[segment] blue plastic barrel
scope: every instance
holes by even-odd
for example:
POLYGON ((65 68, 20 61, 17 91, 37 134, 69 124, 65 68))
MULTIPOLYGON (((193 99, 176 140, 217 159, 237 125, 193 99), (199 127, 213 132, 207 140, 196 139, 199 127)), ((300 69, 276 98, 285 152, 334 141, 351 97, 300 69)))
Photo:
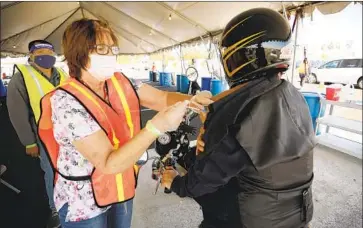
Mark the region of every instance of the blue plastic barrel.
POLYGON ((212 94, 214 96, 222 92, 223 91, 222 82, 221 80, 216 79, 212 79, 211 82, 211 86, 210 91, 212 94))
POLYGON ((201 84, 202 84, 201 89, 202 90, 206 90, 210 91, 211 87, 211 82, 212 78, 210 77, 202 77, 201 84))
POLYGON ((160 86, 163 86, 164 80, 164 72, 160 72, 159 75, 159 82, 160 86))
MULTIPOLYGON (((321 103, 319 94, 318 93, 308 92, 302 92, 303 95, 308 105, 312 121, 313 128, 315 131, 317 124, 316 122, 317 118, 324 116, 326 107, 326 105, 324 105, 321 107, 321 103), (321 112, 320 109, 320 107, 321 108, 321 112), (320 116, 319 114, 320 111, 320 116)), ((317 132, 317 135, 321 134, 320 133, 319 129, 317 132)))
POLYGON ((163 86, 168 87, 172 86, 172 75, 173 74, 164 72, 163 77, 164 75, 163 80, 163 86))
POLYGON ((177 88, 177 92, 180 92, 181 83, 180 79, 181 81, 181 75, 177 75, 177 80, 176 84, 177 88))
POLYGON ((185 75, 181 75, 180 84, 180 92, 186 94, 188 93, 189 87, 189 80, 185 75))

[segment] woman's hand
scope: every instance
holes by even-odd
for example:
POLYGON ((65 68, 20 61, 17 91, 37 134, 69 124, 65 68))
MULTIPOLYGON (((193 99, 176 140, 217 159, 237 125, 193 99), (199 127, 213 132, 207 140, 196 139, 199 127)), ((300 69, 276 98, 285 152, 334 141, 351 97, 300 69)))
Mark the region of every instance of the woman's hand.
POLYGON ((171 106, 170 106, 164 110, 159 112, 156 116, 153 117, 151 121, 154 126, 161 132, 163 133, 167 131, 175 131, 179 126, 182 121, 185 114, 188 106, 190 102, 186 100, 187 101, 179 102, 177 103, 171 106))
POLYGON ((212 102, 213 104, 212 95, 210 91, 201 91, 192 97, 190 101, 191 101, 191 107, 194 107, 202 111, 204 111, 204 106, 209 106, 212 102))

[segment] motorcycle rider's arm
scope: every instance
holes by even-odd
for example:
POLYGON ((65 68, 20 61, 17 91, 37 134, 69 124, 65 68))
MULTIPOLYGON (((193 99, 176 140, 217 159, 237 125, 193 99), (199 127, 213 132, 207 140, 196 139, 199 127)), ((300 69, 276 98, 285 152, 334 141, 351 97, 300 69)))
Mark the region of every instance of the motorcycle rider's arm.
POLYGON ((140 99, 140 104, 145 107, 158 111, 160 111, 169 106, 180 101, 186 100, 190 100, 192 96, 174 92, 170 92, 157 89, 151 86, 144 83, 140 87, 137 92, 140 99))
POLYGON ((210 92, 204 91, 203 92, 193 96, 191 95, 184 94, 177 92, 172 92, 160 90, 153 87, 145 83, 142 83, 141 80, 137 80, 129 78, 131 83, 137 92, 140 102, 141 106, 149 108, 156 111, 161 111, 170 106, 180 101, 189 100, 193 99, 191 106, 204 110, 203 106, 207 106, 213 102, 211 99, 212 95, 210 92))
POLYGON ((191 100, 193 97, 193 104, 190 104, 197 108, 203 109, 203 106, 207 106, 213 102, 210 98, 213 96, 208 92, 202 92, 194 96, 184 94, 176 92, 170 92, 157 89, 151 86, 144 83, 137 91, 138 95, 140 99, 140 104, 145 107, 158 111, 160 111, 178 102, 186 100, 191 100))
POLYGON ((217 191, 219 187, 228 183, 230 179, 234 177, 243 170, 246 164, 250 162, 250 158, 241 146, 235 137, 229 134, 228 134, 210 151, 203 151, 204 157, 198 157, 193 165, 189 168, 188 172, 184 177, 176 176, 171 185, 171 190, 181 197, 197 197, 217 191))

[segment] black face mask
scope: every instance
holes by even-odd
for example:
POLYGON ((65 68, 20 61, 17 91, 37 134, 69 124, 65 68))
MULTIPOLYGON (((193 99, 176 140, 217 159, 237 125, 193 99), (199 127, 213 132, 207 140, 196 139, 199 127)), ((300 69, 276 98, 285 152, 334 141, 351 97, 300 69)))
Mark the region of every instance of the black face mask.
POLYGON ((52 68, 55 64, 56 60, 55 56, 49 55, 40 55, 38 56, 34 56, 34 63, 35 63, 39 66, 46 69, 52 68))

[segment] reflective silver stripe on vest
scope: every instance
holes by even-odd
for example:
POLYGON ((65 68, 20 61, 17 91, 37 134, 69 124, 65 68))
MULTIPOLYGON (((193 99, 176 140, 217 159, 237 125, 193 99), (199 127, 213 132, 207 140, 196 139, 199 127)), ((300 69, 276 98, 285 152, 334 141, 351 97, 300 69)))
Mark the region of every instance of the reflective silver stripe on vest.
POLYGON ((45 95, 43 90, 42 89, 40 85, 40 83, 36 76, 35 75, 31 66, 29 65, 25 65, 25 66, 29 72, 36 84, 38 88, 38 90, 41 96, 43 97, 45 95))

